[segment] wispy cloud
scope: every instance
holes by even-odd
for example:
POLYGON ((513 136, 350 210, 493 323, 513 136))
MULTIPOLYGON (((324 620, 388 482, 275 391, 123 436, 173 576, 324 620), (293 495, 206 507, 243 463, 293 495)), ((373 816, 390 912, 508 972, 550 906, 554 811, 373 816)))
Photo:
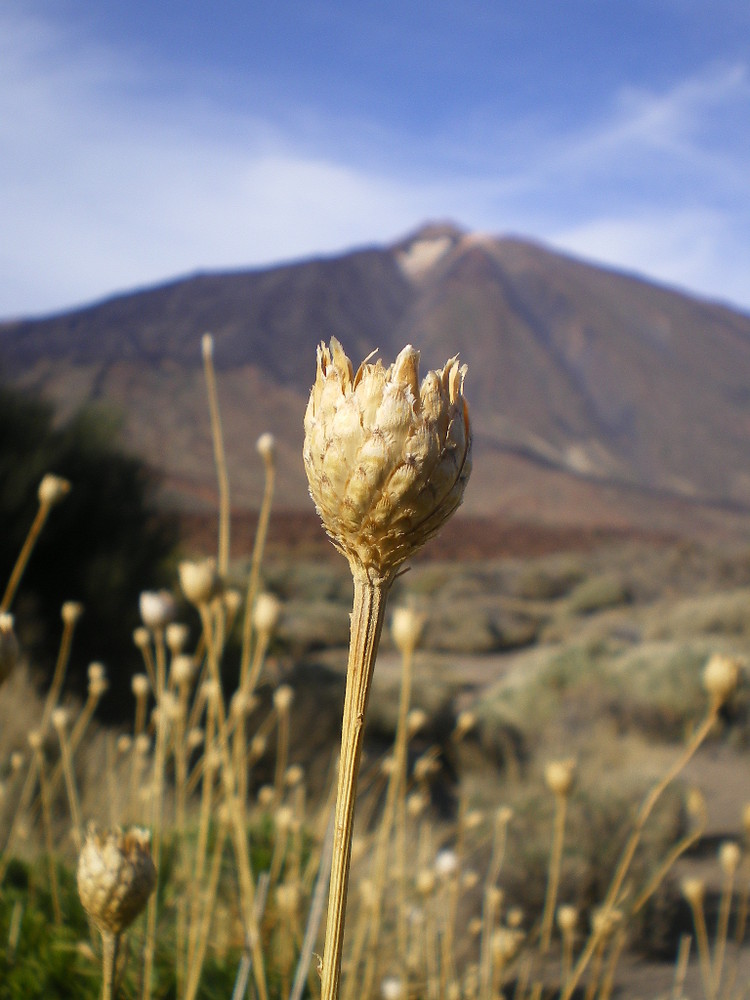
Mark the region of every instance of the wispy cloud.
POLYGON ((325 142, 340 124, 322 108, 317 126, 296 131, 278 117, 242 114, 211 102, 196 86, 181 88, 160 78, 158 69, 138 63, 73 31, 30 18, 11 4, 0 15, 0 215, 13 240, 0 242, 0 315, 46 311, 198 269, 240 267, 391 239, 426 217, 451 217, 483 230, 527 233, 588 257, 629 268, 750 307, 750 290, 740 276, 750 271, 750 154, 744 137, 728 132, 732 121, 750 120, 750 85, 743 65, 715 67, 662 91, 627 88, 611 99, 609 113, 593 123, 534 129, 511 158, 504 154, 503 139, 525 128, 499 116, 494 136, 463 133, 476 147, 467 149, 463 168, 454 155, 440 156, 456 137, 441 135, 411 151, 408 166, 397 153, 405 138, 389 123, 351 123, 347 144, 325 142))

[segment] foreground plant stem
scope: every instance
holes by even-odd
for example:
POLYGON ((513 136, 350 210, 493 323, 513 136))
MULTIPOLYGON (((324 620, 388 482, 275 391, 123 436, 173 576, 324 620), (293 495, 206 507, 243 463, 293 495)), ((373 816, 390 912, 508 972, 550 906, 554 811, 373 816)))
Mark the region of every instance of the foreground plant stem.
POLYGON ((392 573, 383 578, 371 578, 365 569, 353 562, 351 566, 354 583, 354 593, 339 767, 332 863, 322 976, 321 1000, 338 1000, 339 990, 356 791, 364 733, 364 723, 373 669, 383 624, 387 597, 393 578, 392 573))

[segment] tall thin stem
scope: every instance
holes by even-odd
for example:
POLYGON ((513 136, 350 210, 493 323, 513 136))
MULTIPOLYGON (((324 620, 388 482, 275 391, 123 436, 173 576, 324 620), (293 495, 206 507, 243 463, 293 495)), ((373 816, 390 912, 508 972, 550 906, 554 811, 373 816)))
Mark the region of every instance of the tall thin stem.
POLYGON ((338 1000, 342 954, 356 791, 364 734, 364 723, 373 670, 383 624, 387 597, 393 577, 371 579, 363 567, 353 564, 354 595, 344 709, 335 816, 333 853, 323 962, 321 1000, 338 1000))

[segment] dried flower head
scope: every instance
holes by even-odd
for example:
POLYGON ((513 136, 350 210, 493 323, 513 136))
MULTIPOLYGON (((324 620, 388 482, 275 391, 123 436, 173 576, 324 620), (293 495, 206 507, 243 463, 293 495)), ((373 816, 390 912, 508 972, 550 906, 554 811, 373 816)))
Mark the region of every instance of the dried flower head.
POLYGON ((196 669, 196 664, 194 658, 187 654, 180 653, 174 656, 171 663, 170 670, 170 676, 172 681, 178 686, 186 686, 191 684, 195 675, 196 669))
POLYGON ((124 834, 118 830, 101 834, 91 827, 79 857, 77 871, 78 893, 85 910, 101 931, 118 935, 127 928, 143 909, 156 883, 156 871, 149 850, 149 835, 145 830, 133 829, 124 834))
POLYGON ((739 681, 740 669, 739 662, 734 658, 725 654, 715 653, 709 659, 704 669, 703 676, 704 687, 710 696, 716 701, 722 704, 729 698, 736 688, 739 681))
POLYGON ((274 692, 272 697, 274 706, 278 712, 282 713, 288 711, 294 698, 294 690, 290 685, 282 684, 274 692))
POLYGON ((718 858, 720 867, 723 873, 728 877, 734 875, 740 863, 742 855, 741 849, 737 843, 733 841, 723 841, 719 848, 718 858))
POLYGON ((544 774, 545 782, 550 791, 559 796, 567 796, 571 791, 575 775, 575 761, 572 759, 567 759, 549 762, 546 766, 544 774))
POLYGON ((578 921, 578 911, 576 907, 568 904, 563 904, 558 907, 556 914, 557 925, 563 934, 570 934, 574 931, 578 921))
POLYGON ((189 627, 183 623, 174 621, 167 624, 165 631, 165 637, 166 643, 170 651, 173 655, 177 655, 181 653, 187 643, 189 636, 189 627))
POLYGON ((399 651, 404 655, 411 654, 419 643, 427 618, 426 614, 420 613, 409 607, 395 608, 392 619, 391 630, 394 643, 399 651))
POLYGON ((153 631, 164 629, 175 617, 177 608, 172 594, 165 590, 155 591, 145 591, 140 594, 139 601, 139 609, 144 626, 153 631))
POLYGON ((19 653, 19 646, 14 631, 14 617, 10 614, 3 611, 0 615, 0 686, 10 676, 16 665, 19 653))
POLYGON ((275 437, 269 432, 265 432, 257 439, 256 448, 258 452, 267 464, 272 464, 275 456, 275 437))
POLYGON ((179 564, 178 569, 180 584, 186 598, 195 605, 199 606, 208 602, 220 592, 220 580, 216 566, 216 562, 212 557, 197 561, 184 561, 179 564))
POLYGON ((281 603, 275 595, 263 591, 257 597, 253 611, 253 625, 258 633, 268 636, 274 632, 280 618, 282 607, 281 603))
POLYGON ((136 698, 143 698, 147 697, 150 691, 150 682, 148 676, 139 672, 131 677, 131 688, 133 693, 136 698))
POLYGON ((324 525, 335 545, 353 564, 385 578, 435 534, 461 502, 471 467, 471 443, 468 409, 462 390, 466 369, 453 357, 441 371, 428 372, 420 388, 418 371, 419 353, 408 344, 389 367, 364 361, 356 373, 338 341, 332 337, 330 347, 320 344, 317 354, 317 374, 305 416, 304 460, 311 494, 324 525))
POLYGON ((77 601, 65 601, 61 608, 61 617, 64 624, 70 627, 76 624, 83 613, 83 605, 77 601))
POLYGON ((681 890, 682 894, 691 906, 697 908, 702 905, 705 893, 705 884, 702 879, 695 877, 689 877, 682 880, 681 885, 681 890))
POLYGON ((50 507, 60 502, 69 492, 71 488, 71 483, 62 477, 47 472, 43 477, 38 488, 38 500, 40 505, 50 507))

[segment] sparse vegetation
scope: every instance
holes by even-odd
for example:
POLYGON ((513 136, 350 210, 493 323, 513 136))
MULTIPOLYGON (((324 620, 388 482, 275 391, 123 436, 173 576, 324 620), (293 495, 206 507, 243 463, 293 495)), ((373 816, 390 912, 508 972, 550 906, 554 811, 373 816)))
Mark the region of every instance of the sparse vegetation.
MULTIPOLYGON (((748 560, 694 551, 688 556, 620 546, 615 550, 466 565, 426 564, 394 582, 392 602, 414 614, 414 651, 400 626, 387 636, 371 694, 371 724, 358 801, 341 991, 345 1000, 493 1000, 498 996, 608 999, 627 970, 655 955, 669 962, 662 986, 655 978, 640 995, 654 1000, 687 983, 692 997, 739 999, 745 985, 749 818, 740 792, 722 827, 717 862, 705 859, 709 813, 693 785, 692 765, 703 746, 732 755, 747 740, 747 696, 738 665, 748 653, 741 605, 748 560), (479 619, 494 642, 470 645, 479 619), (509 624, 527 633, 508 642, 509 624), (695 945, 689 955, 685 942, 695 926, 695 945)), ((141 625, 120 656, 138 667, 133 714, 113 729, 96 722, 104 675, 92 668, 84 701, 63 693, 57 680, 38 694, 31 681, 28 645, 0 688, 0 1000, 102 996, 102 951, 78 898, 74 872, 87 821, 148 829, 159 882, 144 912, 124 934, 114 986, 120 998, 224 998, 247 995, 283 1000, 321 995, 314 955, 322 950, 337 719, 340 712, 348 588, 335 564, 265 563, 257 588, 272 590, 282 606, 255 617, 257 591, 247 586, 264 548, 261 538, 255 559, 229 566, 195 557, 166 594, 142 577, 141 625), (187 613, 193 607, 190 630, 175 626, 187 613)), ((68 609, 60 665, 86 663, 78 617, 68 609)), ((49 515, 52 535, 76 492, 74 488, 49 515)), ((39 479, 26 484, 27 529, 39 479)), ((15 598, 22 603, 30 572, 15 598)))

